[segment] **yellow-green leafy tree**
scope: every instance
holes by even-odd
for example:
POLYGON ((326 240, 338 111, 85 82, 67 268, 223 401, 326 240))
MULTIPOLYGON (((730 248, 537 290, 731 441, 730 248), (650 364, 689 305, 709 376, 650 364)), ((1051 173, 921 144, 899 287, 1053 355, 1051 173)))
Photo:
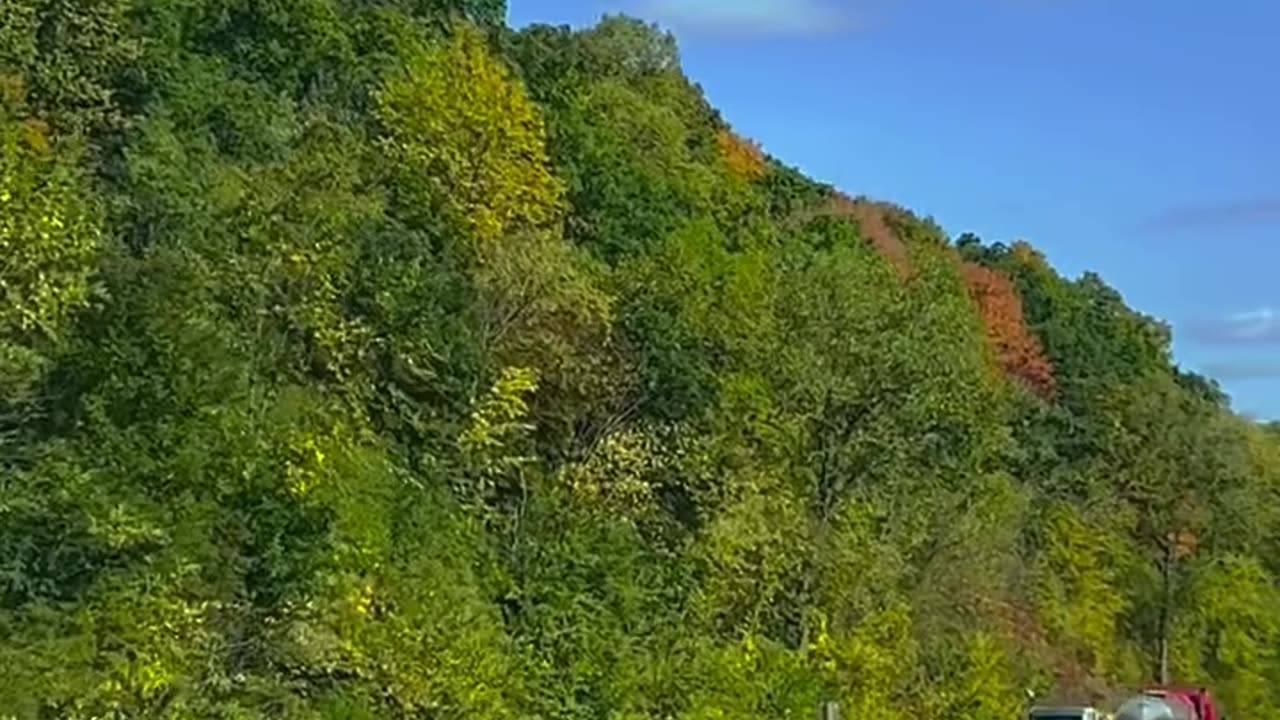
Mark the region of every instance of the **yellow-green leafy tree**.
POLYGON ((564 212, 564 187, 551 171, 546 148, 546 129, 541 115, 509 68, 490 49, 484 32, 462 23, 435 45, 405 45, 403 70, 386 79, 377 95, 377 111, 386 133, 382 146, 395 178, 402 213, 413 222, 434 228, 463 259, 480 296, 479 319, 483 341, 507 364, 537 366, 545 380, 547 397, 574 400, 574 388, 590 363, 586 355, 605 344, 610 306, 609 298, 600 290, 596 270, 560 233, 564 212))
POLYGON ((0 397, 13 396, 23 391, 38 375, 48 352, 61 340, 75 311, 90 302, 93 289, 92 280, 102 242, 102 232, 92 195, 76 167, 74 154, 50 137, 46 126, 37 119, 15 116, 22 102, 20 85, 8 88, 0 116, 0 397))

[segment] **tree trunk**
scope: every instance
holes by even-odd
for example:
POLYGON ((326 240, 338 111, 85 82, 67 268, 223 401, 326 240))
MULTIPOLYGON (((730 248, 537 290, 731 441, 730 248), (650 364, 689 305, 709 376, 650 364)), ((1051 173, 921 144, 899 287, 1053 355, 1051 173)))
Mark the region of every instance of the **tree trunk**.
POLYGON ((1164 555, 1161 568, 1162 582, 1162 595, 1159 626, 1159 655, 1158 680, 1160 684, 1167 685, 1170 681, 1170 634, 1174 594, 1173 589, 1173 569, 1175 558, 1175 543, 1167 540, 1164 547, 1164 555))

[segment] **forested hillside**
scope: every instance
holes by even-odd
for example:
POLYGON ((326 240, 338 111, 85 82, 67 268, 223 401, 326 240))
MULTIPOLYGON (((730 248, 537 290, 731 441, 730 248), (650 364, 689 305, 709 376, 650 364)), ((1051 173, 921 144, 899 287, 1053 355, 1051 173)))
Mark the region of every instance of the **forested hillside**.
POLYGON ((1280 432, 1234 415, 1215 383, 1174 366, 1167 326, 1132 309, 1099 277, 1064 278, 1030 245, 948 237, 924 216, 812 181, 735 133, 682 72, 673 39, 641 21, 610 16, 591 29, 505 27, 502 0, 0 0, 0 714, 16 718, 472 718, 757 720, 812 717, 819 700, 839 699, 845 718, 1011 720, 1024 711, 1027 690, 1085 703, 1158 676, 1163 655, 1173 680, 1211 684, 1236 720, 1267 720, 1280 712, 1280 432))

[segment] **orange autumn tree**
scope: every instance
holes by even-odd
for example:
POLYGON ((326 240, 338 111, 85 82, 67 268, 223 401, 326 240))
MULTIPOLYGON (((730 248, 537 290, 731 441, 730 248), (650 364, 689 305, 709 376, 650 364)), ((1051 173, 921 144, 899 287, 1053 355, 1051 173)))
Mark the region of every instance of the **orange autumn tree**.
POLYGON ((765 156, 759 144, 753 141, 746 139, 727 129, 721 129, 717 134, 717 143, 725 165, 733 176, 749 182, 757 180, 766 173, 767 167, 765 156))
POLYGON ((1028 330, 1024 320, 1021 300, 1012 282, 998 271, 967 261, 963 266, 963 272, 970 294, 978 308, 984 324, 987 340, 995 352, 997 360, 1007 374, 1023 382, 1042 398, 1054 397, 1056 390, 1052 364, 1045 356, 1039 342, 1028 330))

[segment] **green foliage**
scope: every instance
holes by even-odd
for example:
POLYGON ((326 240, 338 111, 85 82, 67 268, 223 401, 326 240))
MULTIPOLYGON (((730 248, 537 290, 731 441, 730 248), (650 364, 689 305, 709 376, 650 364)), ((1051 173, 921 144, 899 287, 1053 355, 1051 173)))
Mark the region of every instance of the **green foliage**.
POLYGON ((1280 433, 1232 415, 1217 385, 1170 364, 1168 331, 1094 276, 1065 280, 1026 244, 986 246, 970 235, 951 245, 936 224, 895 206, 850 200, 738 139, 682 71, 672 36, 638 20, 610 15, 591 28, 503 28, 504 2, 489 0, 69 2, 2 2, 0 171, 0 711, 16 717, 760 719, 811 717, 819 701, 838 700, 846 717, 1015 718, 1029 687, 1077 704, 1153 679, 1164 650, 1174 680, 1212 685, 1238 719, 1280 710, 1280 433), (1059 392, 1034 394, 1002 371, 1042 346, 1059 392))
POLYGON ((558 166, 564 167, 575 212, 569 228, 579 240, 611 260, 632 253, 676 230, 685 219, 710 212, 712 174, 690 153, 691 131, 682 120, 679 109, 657 101, 647 92, 617 79, 602 79, 585 88, 567 111, 556 144, 558 166))
POLYGON ((1189 612, 1177 626, 1179 673, 1192 681, 1212 680, 1229 708, 1246 708, 1262 717, 1276 709, 1276 701, 1272 689, 1276 680, 1277 644, 1280 639, 1280 610, 1274 600, 1276 582, 1256 558, 1231 554, 1197 565, 1190 580, 1191 588, 1185 601, 1189 612))
POLYGON ((1067 396, 1064 401, 1075 410, 1083 410, 1101 394, 1118 385, 1136 381, 1154 371, 1169 372, 1170 336, 1164 325, 1125 306, 1122 297, 1095 274, 1087 273, 1073 282, 1061 277, 1049 265, 1044 257, 1024 243, 1015 243, 1011 248, 999 244, 985 249, 971 236, 958 242, 963 254, 1006 271, 1018 285, 1028 323, 1039 337, 1067 396))
POLYGON ((63 340, 74 313, 90 302, 97 257, 104 243, 98 208, 87 190, 87 183, 76 165, 76 155, 61 143, 53 147, 44 127, 33 118, 22 122, 6 113, 0 117, 0 259, 0 386, 0 398, 13 399, 36 380, 49 352, 63 340))
POLYGON ((605 15, 595 26, 578 31, 563 26, 555 27, 537 23, 505 38, 506 50, 525 79, 534 98, 557 111, 561 110, 593 80, 611 79, 653 85, 687 87, 679 68, 679 52, 673 36, 650 24, 622 15, 605 15))
POLYGON ((1048 509, 1043 521, 1043 544, 1039 567, 1035 569, 1038 612, 1053 644, 1064 654, 1068 654, 1091 674, 1101 678, 1122 680, 1130 669, 1124 666, 1126 655, 1119 633, 1119 624, 1133 601, 1123 592, 1124 548, 1119 537, 1105 535, 1107 530, 1088 520, 1077 507, 1067 504, 1057 504, 1048 509))
POLYGON ((378 0, 376 4, 400 9, 414 16, 422 18, 451 20, 457 16, 482 25, 499 26, 504 23, 507 11, 507 0, 378 0))
POLYGON ((118 128, 125 118, 117 90, 131 66, 140 57, 142 42, 128 33, 128 16, 132 3, 125 0, 87 0, 83 2, 64 2, 60 0, 5 0, 0 6, 0 78, 6 84, 21 83, 28 89, 33 108, 42 116, 51 117, 59 130, 69 132, 99 131, 118 128))
POLYGON ((501 356, 516 362, 539 363, 550 373, 558 373, 586 338, 598 335, 608 312, 609 299, 593 284, 591 267, 557 234, 564 203, 561 182, 552 175, 546 151, 542 117, 499 59, 492 56, 481 33, 464 25, 435 49, 410 49, 406 72, 388 79, 378 97, 378 114, 390 134, 381 145, 390 163, 401 210, 408 221, 432 227, 452 241, 470 269, 479 294, 481 331, 485 340, 501 356))
POLYGON ((967 639, 955 662, 955 668, 938 697, 930 703, 929 716, 942 718, 960 716, 993 720, 1017 715, 1021 710, 1007 657, 995 640, 987 634, 979 633, 967 639))

